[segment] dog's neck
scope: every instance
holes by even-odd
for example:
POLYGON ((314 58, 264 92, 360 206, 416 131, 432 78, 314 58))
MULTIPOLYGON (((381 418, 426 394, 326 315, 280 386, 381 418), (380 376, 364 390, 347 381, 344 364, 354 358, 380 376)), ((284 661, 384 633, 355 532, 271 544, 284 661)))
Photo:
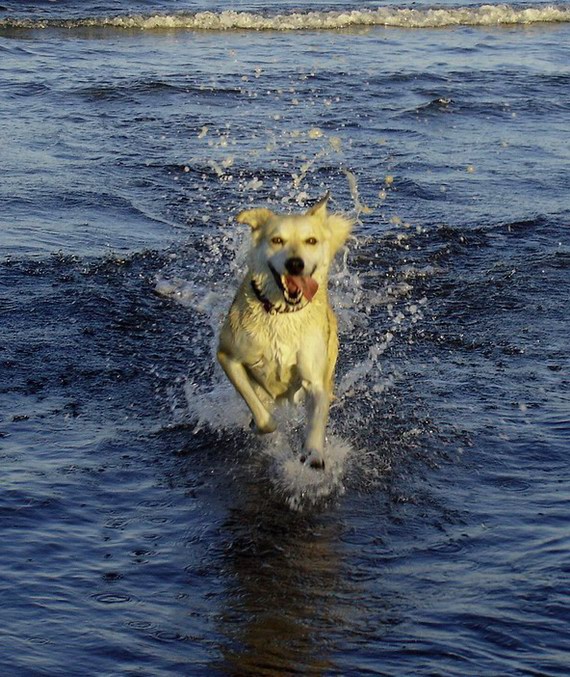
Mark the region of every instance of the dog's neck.
POLYGON ((263 294, 261 290, 256 281, 252 278, 250 282, 251 287, 257 299, 262 305, 266 313, 271 313, 275 312, 275 307, 273 303, 265 296, 263 294))
POLYGON ((250 281, 250 286, 256 298, 262 306, 265 312, 271 315, 295 312, 303 309, 306 304, 301 304, 298 306, 292 306, 288 304, 283 300, 283 302, 274 303, 266 296, 264 294, 258 282, 252 277, 250 281))

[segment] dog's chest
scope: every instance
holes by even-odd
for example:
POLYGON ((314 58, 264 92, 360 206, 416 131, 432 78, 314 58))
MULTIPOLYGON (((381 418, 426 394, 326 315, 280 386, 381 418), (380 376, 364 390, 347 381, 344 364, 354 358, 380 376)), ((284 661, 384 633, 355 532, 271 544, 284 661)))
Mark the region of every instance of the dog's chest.
POLYGON ((298 364, 300 355, 304 348, 303 334, 301 325, 297 322, 282 322, 276 327, 267 326, 263 334, 263 338, 258 345, 260 352, 259 358, 250 367, 257 381, 263 383, 265 389, 275 396, 285 393, 291 385, 295 385, 298 380, 298 364))

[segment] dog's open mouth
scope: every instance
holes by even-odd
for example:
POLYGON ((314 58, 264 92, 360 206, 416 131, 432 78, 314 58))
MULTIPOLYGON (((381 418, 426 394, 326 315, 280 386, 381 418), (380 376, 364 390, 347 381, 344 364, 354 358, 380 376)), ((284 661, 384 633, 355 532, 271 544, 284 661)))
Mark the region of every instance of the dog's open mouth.
POLYGON ((310 302, 318 290, 318 284, 311 276, 289 275, 284 276, 285 287, 288 294, 292 299, 298 298, 302 295, 310 302))
POLYGON ((291 305, 298 305, 304 297, 310 302, 318 291, 318 282, 312 277, 317 267, 312 271, 311 275, 280 275, 270 263, 269 267, 279 288, 280 288, 287 303, 291 305))

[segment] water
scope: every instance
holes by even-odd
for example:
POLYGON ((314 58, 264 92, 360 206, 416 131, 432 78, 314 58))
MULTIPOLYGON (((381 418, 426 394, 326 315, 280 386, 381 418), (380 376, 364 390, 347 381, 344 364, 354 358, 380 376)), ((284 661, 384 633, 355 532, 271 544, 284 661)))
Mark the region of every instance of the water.
POLYGON ((1 233, 0 457, 2 675, 250 675, 315 674, 443 675, 567 675, 570 669, 569 611, 570 539, 568 527, 570 407, 567 325, 570 210, 568 206, 570 39, 569 4, 461 5, 275 2, 164 2, 4 2, 0 11, 1 233), (216 332, 243 268, 248 236, 231 218, 244 206, 267 203, 277 209, 301 209, 331 189, 334 208, 355 214, 360 222, 330 281, 342 335, 336 398, 331 414, 327 473, 313 473, 296 462, 302 417, 283 411, 281 432, 262 441, 249 433, 247 412, 222 377, 212 355, 216 332))

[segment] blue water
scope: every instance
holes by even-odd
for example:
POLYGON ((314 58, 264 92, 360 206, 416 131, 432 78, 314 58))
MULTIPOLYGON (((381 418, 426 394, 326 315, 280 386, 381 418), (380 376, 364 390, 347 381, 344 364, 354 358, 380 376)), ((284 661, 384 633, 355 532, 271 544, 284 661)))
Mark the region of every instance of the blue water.
POLYGON ((3 2, 0 11, 0 110, 2 115, 0 204, 0 457, 2 463, 0 577, 1 674, 10 676, 49 675, 566 675, 570 673, 570 482, 569 295, 570 4, 387 3, 193 2, 3 2), (250 203, 298 211, 328 191, 334 207, 359 218, 355 234, 334 272, 330 286, 342 333, 336 396, 330 423, 328 471, 316 474, 298 464, 299 420, 286 411, 280 432, 268 441, 249 434, 247 413, 214 364, 215 335, 244 266, 247 236, 232 217, 250 203))

